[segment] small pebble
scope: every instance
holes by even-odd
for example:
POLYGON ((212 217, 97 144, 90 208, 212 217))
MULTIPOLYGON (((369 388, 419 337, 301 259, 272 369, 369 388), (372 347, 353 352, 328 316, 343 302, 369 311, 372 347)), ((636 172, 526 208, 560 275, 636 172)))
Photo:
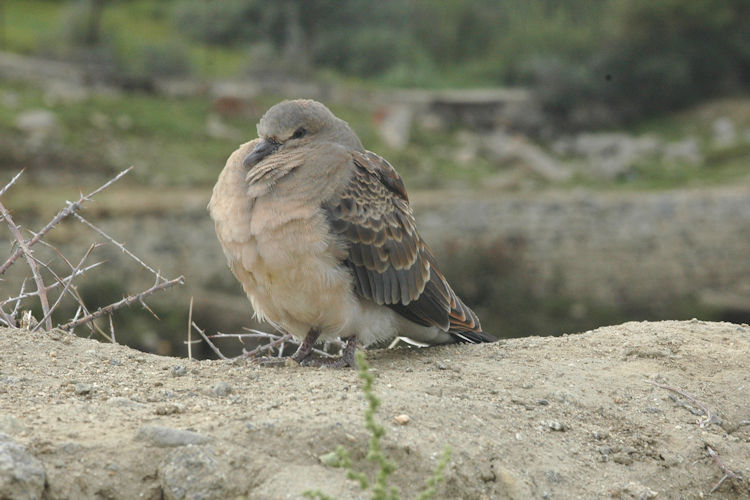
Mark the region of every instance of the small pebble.
POLYGON ((556 431, 562 432, 566 430, 567 428, 565 425, 555 420, 551 420, 547 422, 547 425, 551 430, 556 431))
POLYGON ((608 431, 604 430, 597 430, 592 433, 592 437, 597 440, 601 440, 606 439, 609 435, 608 431))
POLYGON ((400 425, 404 425, 408 424, 411 420, 410 416, 406 414, 401 414, 394 417, 394 421, 398 424, 400 425))
POLYGON ((186 375, 188 371, 185 365, 177 365, 172 368, 172 375, 178 377, 186 375))
POLYGON ((182 409, 179 405, 170 403, 160 405, 155 408, 155 415, 169 415, 179 413, 182 409))
POLYGON ((92 390, 92 386, 88 384, 82 383, 76 383, 74 387, 74 392, 78 395, 86 395, 90 394, 92 390))
POLYGON ((220 381, 213 386, 212 390, 217 396, 221 397, 225 397, 232 393, 232 387, 227 383, 223 381, 220 381))
POLYGON ((144 441, 159 447, 170 447, 183 446, 191 444, 203 444, 209 441, 210 437, 192 431, 176 429, 157 425, 147 425, 138 429, 135 436, 135 440, 144 441))

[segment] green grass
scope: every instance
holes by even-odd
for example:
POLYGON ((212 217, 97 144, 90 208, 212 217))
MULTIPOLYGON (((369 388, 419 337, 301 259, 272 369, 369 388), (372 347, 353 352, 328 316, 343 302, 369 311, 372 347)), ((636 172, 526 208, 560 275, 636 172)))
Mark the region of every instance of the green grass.
MULTIPOLYGON (((132 177, 144 185, 203 186, 212 184, 228 156, 239 144, 256 137, 255 126, 261 115, 268 107, 281 100, 282 96, 262 96, 253 101, 253 112, 238 116, 221 117, 221 121, 238 132, 235 138, 213 138, 206 133, 206 123, 212 112, 210 99, 203 96, 184 98, 165 98, 145 93, 93 94, 82 102, 55 103, 46 101, 42 90, 30 86, 2 82, 0 86, 0 93, 13 94, 19 100, 16 108, 0 106, 0 133, 7 136, 18 135, 15 125, 18 114, 27 109, 48 109, 55 113, 61 125, 61 136, 45 146, 66 153, 71 167, 100 172, 104 175, 131 165, 138 167, 132 177), (105 121, 104 125, 96 125, 97 116, 105 121), (128 128, 120 126, 123 121, 129 122, 128 128)), ((381 140, 373 122, 370 108, 347 105, 333 105, 333 112, 350 122, 368 149, 376 151, 390 161, 403 176, 408 187, 439 187, 445 182, 457 182, 472 186, 479 185, 483 176, 497 169, 486 160, 480 158, 469 166, 459 167, 452 162, 451 149, 460 147, 460 142, 452 132, 425 133, 415 129, 411 145, 402 150, 389 149, 381 140)), ((22 150, 9 158, 41 153, 24 149, 23 142, 11 141, 12 147, 22 150)))
MULTIPOLYGON (((146 48, 168 44, 176 45, 183 48, 187 54, 192 71, 200 76, 224 77, 237 76, 248 67, 247 49, 240 47, 219 47, 191 42, 184 38, 171 20, 172 2, 145 0, 117 2, 105 7, 102 22, 105 44, 110 47, 122 65, 132 70, 137 69, 141 55, 146 48)), ((3 0, 2 5, 2 50, 30 54, 38 52, 63 55, 67 48, 60 41, 63 31, 65 13, 71 2, 41 0, 3 0)))
POLYGON ((3 50, 25 53, 35 52, 39 47, 41 37, 42 38, 58 31, 62 2, 39 0, 4 0, 2 4, 2 25, 3 33, 2 46, 3 50))

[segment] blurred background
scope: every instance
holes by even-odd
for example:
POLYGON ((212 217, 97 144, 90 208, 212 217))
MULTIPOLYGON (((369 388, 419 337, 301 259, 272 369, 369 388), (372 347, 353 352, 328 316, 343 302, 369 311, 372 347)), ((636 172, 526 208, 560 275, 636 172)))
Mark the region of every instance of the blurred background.
MULTIPOLYGON (((148 299, 161 321, 135 306, 115 314, 119 342, 165 354, 184 354, 189 300, 194 297, 193 319, 208 331, 234 332, 253 324, 248 301, 228 269, 205 208, 212 186, 231 151, 256 135, 255 124, 266 109, 283 98, 318 98, 351 124, 367 148, 384 156, 399 170, 409 190, 419 227, 458 293, 479 315, 486 330, 500 337, 571 333, 629 320, 702 318, 750 323, 750 3, 745 0, 599 0, 384 0, 376 4, 362 0, 153 0, 0 0, 0 186, 25 167, 24 179, 2 198, 24 228, 38 229, 68 200, 134 164, 134 172, 91 202, 83 213, 168 277, 185 274, 186 284, 148 299)), ((111 244, 97 250, 108 264, 79 282, 78 291, 92 309, 148 287, 153 281, 111 244)), ((96 235, 70 220, 51 232, 48 240, 68 256, 82 254, 96 235)), ((18 292, 25 270, 18 264, 0 285, 2 298, 18 292)), ((59 311, 59 321, 75 312, 72 305, 59 311)), ((1 230, 2 248, 9 248, 9 232, 1 230)))

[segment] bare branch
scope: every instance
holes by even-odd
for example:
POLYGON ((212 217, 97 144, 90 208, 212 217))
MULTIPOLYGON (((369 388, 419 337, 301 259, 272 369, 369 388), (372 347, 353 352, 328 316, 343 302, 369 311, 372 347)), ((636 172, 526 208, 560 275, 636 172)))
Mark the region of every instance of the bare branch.
POLYGON ((647 380, 647 382, 660 388, 672 391, 688 399, 698 406, 705 415, 706 418, 699 423, 700 427, 702 428, 710 424, 713 420, 713 416, 709 409, 703 404, 694 397, 686 392, 678 388, 659 383, 655 381, 651 380, 647 380))
POLYGON ((50 309, 42 319, 32 330, 32 332, 37 330, 42 323, 50 319, 51 315, 64 297, 73 281, 72 277, 77 274, 81 267, 94 249, 96 248, 97 244, 92 244, 84 255, 81 259, 78 265, 74 267, 72 271, 71 278, 65 285, 63 289, 60 293, 57 299, 50 309))
POLYGON ((0 321, 6 325, 8 327, 15 327, 15 322, 11 314, 7 313, 0 305, 0 321))
POLYGON ((728 468, 723 462, 716 451, 712 449, 712 447, 706 444, 705 448, 708 454, 712 457, 715 462, 719 467, 724 474, 722 478, 717 482, 709 492, 709 494, 715 492, 726 479, 743 479, 739 475, 728 468))
POLYGON ((114 326, 112 316, 112 312, 108 314, 109 321, 110 333, 112 341, 112 343, 117 343, 116 340, 114 326))
POLYGON ((72 329, 80 325, 91 321, 103 315, 108 314, 120 308, 131 304, 158 291, 171 287, 177 284, 184 284, 184 276, 179 277, 154 286, 135 295, 128 296, 117 302, 104 307, 76 321, 71 321, 59 327, 66 330, 72 329))
MULTIPOLYGON (((91 197, 105 189, 111 185, 133 169, 132 165, 131 167, 127 168, 98 188, 86 195, 81 195, 78 201, 73 203, 70 202, 51 219, 48 224, 37 233, 32 239, 28 241, 28 246, 30 247, 37 243, 42 237, 59 223, 63 219, 72 213, 80 209, 81 205, 85 202, 90 201, 91 197)), ((2 275, 23 252, 22 248, 13 253, 0 268, 0 275, 2 275)))
POLYGON ((200 334, 210 347, 220 359, 226 360, 230 359, 223 355, 220 351, 211 341, 202 329, 200 329, 193 321, 192 325, 196 330, 200 334))
POLYGON ((157 277, 157 282, 159 279, 166 282, 166 278, 162 277, 159 272, 149 266, 134 254, 127 249, 122 243, 118 242, 98 227, 87 220, 77 213, 73 213, 73 216, 106 239, 119 248, 119 249, 157 277))
MULTIPOLYGON (((18 312, 20 305, 20 300, 15 303, 14 308, 11 314, 11 318, 14 320, 18 312)), ((28 278, 24 277, 21 287, 20 291, 20 295, 24 294, 25 287, 26 285, 27 279, 28 278)))
POLYGON ((49 305, 46 293, 46 288, 35 261, 32 257, 31 251, 23 237, 19 228, 14 222, 10 214, 4 205, 0 201, 0 212, 5 220, 14 236, 18 242, 21 251, 24 255, 31 270, 33 276, 36 283, 40 301, 46 321, 47 331, 52 328, 51 318, 49 318, 49 305))
POLYGON ((17 180, 20 176, 24 173, 25 169, 23 169, 17 173, 1 190, 0 188, 0 196, 2 196, 17 180))
POLYGON ((191 324, 192 326, 193 302, 193 296, 191 296, 189 308, 188 326, 187 335, 187 340, 188 354, 189 360, 192 360, 192 338, 191 334, 192 330, 191 324))
MULTIPOLYGON (((64 278, 61 280, 51 284, 47 287, 47 291, 54 289, 61 284, 64 286, 74 278, 81 275, 90 270, 102 265, 105 261, 101 261, 78 270, 77 272, 64 278)), ((24 293, 23 285, 20 294, 16 296, 0 302, 0 307, 10 303, 14 302, 18 305, 23 299, 38 295, 38 291, 35 291, 24 293)))

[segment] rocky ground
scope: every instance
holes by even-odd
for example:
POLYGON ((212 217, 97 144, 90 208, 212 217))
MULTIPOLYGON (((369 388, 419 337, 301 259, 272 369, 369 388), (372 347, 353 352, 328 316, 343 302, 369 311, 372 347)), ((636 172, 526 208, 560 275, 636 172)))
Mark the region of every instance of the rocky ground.
MULTIPOLYGON (((446 444, 454 450, 437 498, 736 498, 750 496, 750 325, 692 322, 628 323, 559 338, 524 337, 487 345, 465 345, 416 350, 398 349, 367 352, 375 376, 375 392, 383 401, 376 417, 385 425, 384 450, 399 465, 391 480, 405 498, 413 498, 431 474, 446 444), (696 401, 655 384, 669 386, 693 396, 696 401), (729 470, 741 477, 728 478, 711 491, 729 470)), ((0 498, 249 498, 253 499, 298 498, 306 490, 317 489, 340 498, 370 498, 339 469, 322 464, 319 457, 343 444, 359 470, 373 470, 365 458, 368 436, 363 424, 365 404, 356 371, 292 367, 262 368, 247 362, 196 361, 145 354, 120 345, 104 344, 59 332, 43 333, 0 328, 0 498)))

